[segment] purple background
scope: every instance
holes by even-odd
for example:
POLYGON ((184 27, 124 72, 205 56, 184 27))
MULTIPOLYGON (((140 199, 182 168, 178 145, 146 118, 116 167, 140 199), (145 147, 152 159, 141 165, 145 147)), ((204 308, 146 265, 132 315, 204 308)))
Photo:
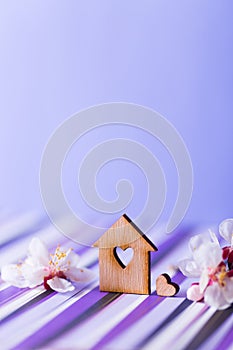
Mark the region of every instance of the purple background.
MULTIPOLYGON (((192 0, 130 1, 27 1, 0 1, 0 41, 1 45, 0 66, 0 105, 1 125, 0 129, 1 191, 0 205, 19 212, 35 209, 43 212, 39 186, 39 168, 43 150, 50 136, 57 126, 71 115, 87 107, 105 102, 122 101, 144 105, 156 110, 169 120, 181 134, 189 150, 192 159, 194 172, 194 188, 192 201, 185 220, 196 222, 217 222, 232 216, 233 172, 232 160, 233 142, 232 132, 233 120, 233 23, 232 18, 233 4, 231 0, 215 1, 192 0)), ((168 177, 169 194, 166 210, 172 209, 177 183, 174 168, 170 173, 169 163, 163 156, 165 173, 168 177)), ((100 191, 105 197, 110 193, 103 184, 100 179, 100 191)), ((144 200, 143 183, 136 201, 144 200)), ((159 145, 154 150, 155 155, 163 155, 159 145)), ((90 145, 87 136, 83 146, 90 150, 90 145)), ((70 189, 70 201, 78 206, 70 189)), ((120 177, 125 165, 123 161, 118 171, 120 177)), ((151 141, 134 133, 146 144, 151 141)), ((70 165, 70 177, 74 176, 70 165)), ((142 181, 140 173, 136 181, 142 181)))

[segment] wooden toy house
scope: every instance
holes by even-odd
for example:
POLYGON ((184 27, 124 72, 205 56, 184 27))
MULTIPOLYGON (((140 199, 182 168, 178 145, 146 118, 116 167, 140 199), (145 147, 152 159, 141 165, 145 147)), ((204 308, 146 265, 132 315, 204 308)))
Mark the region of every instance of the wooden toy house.
POLYGON ((94 243, 94 246, 99 248, 99 264, 100 286, 100 291, 116 292, 142 294, 150 294, 150 252, 157 251, 155 246, 129 218, 125 213, 121 218, 94 243), (121 248, 124 252, 129 248, 133 248, 133 256, 130 262, 125 266, 117 253, 117 249, 121 248))

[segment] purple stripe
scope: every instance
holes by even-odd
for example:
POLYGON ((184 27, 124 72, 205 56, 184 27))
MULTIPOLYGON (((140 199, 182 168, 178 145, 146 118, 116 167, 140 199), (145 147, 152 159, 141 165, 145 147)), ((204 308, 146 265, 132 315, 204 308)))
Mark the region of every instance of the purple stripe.
MULTIPOLYGON (((119 297, 120 293, 100 293, 97 288, 90 292, 72 305, 31 336, 18 345, 16 349, 35 348, 48 343, 78 324, 97 313, 101 309, 107 306, 114 298, 119 297)), ((154 265, 170 251, 176 245, 180 244, 182 242, 182 238, 187 230, 171 236, 169 240, 161 244, 158 252, 152 255, 152 266, 154 265)), ((157 304, 159 300, 163 301, 163 298, 155 296, 148 299, 154 299, 147 302, 144 306, 148 303, 147 308, 151 308, 153 303, 157 304)))
POLYGON ((174 248, 182 243, 182 239, 188 232, 188 236, 190 234, 191 230, 191 228, 187 229, 187 228, 180 231, 176 232, 169 236, 169 239, 164 242, 158 247, 158 251, 151 254, 152 260, 152 266, 153 266, 162 258, 168 253, 169 253, 171 249, 175 249, 174 248))
POLYGON ((96 288, 90 292, 79 300, 73 304, 43 327, 25 340, 14 349, 30 349, 38 347, 47 342, 50 341, 51 336, 56 337, 70 325, 72 326, 72 323, 83 314, 96 303, 105 297, 108 294, 104 292, 99 292, 99 288, 96 288))
MULTIPOLYGON (((102 338, 92 349, 93 350, 102 350, 105 345, 107 344, 127 329, 129 329, 135 323, 148 313, 153 308, 157 307, 165 298, 166 297, 162 297, 155 295, 157 294, 152 294, 144 301, 138 306, 124 319, 113 329, 102 338)), ((178 284, 182 282, 185 278, 179 271, 174 277, 172 281, 178 284)))
MULTIPOLYGON (((185 235, 185 231, 181 231, 177 234, 174 234, 169 240, 161 244, 158 251, 154 254, 152 254, 152 266, 154 266, 158 260, 160 260, 167 253, 170 248, 170 247, 174 247, 176 245, 181 243, 183 241, 180 238, 185 235)), ((0 292, 0 305, 16 298, 23 294, 28 289, 20 289, 12 286, 8 288, 7 289, 0 292)), ((88 249, 89 248, 85 246, 78 246, 75 250, 76 252, 80 254, 84 254, 88 249)), ((97 259, 95 263, 94 261, 91 266, 95 265, 97 261, 97 259)))
POLYGON ((4 305, 3 304, 13 300, 14 298, 18 297, 24 293, 28 290, 30 289, 26 288, 22 288, 22 289, 12 286, 9 287, 5 289, 0 292, 0 306, 4 305))
MULTIPOLYGON (((229 349, 231 344, 233 343, 233 326, 224 337, 221 343, 219 344, 218 345, 218 349, 225 350, 229 349)), ((217 348, 215 349, 217 350, 217 348)))
POLYGON ((28 301, 6 316, 0 322, 0 324, 3 324, 4 322, 8 322, 9 320, 10 319, 19 315, 19 314, 29 310, 33 308, 39 304, 41 304, 46 300, 52 297, 55 293, 56 292, 46 290, 41 294, 40 294, 32 299, 28 301))
POLYGON ((130 327, 153 308, 159 305, 165 298, 166 297, 160 297, 156 295, 155 297, 149 297, 143 302, 132 312, 122 321, 113 329, 96 344, 92 349, 93 350, 101 350, 107 344, 120 334, 122 332, 123 332, 130 327))
MULTIPOLYGON (((30 290, 30 288, 20 288, 12 286, 9 286, 9 287, 1 291, 0 292, 0 306, 19 297, 21 295, 30 290)), ((87 247, 83 247, 83 246, 81 247, 77 247, 79 248, 74 251, 80 254, 81 253, 85 253, 85 252, 87 249, 87 247)), ((91 264, 94 265, 94 264, 95 263, 91 264)))

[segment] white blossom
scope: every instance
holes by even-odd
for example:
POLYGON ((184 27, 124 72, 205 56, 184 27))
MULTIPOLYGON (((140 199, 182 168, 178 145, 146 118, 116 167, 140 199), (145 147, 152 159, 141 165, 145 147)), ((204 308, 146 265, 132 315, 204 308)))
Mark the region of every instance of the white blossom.
MULTIPOLYGON (((229 269, 229 265, 227 261, 223 261, 223 250, 220 246, 217 238, 214 233, 210 231, 210 236, 200 235, 195 236, 190 239, 189 246, 192 256, 192 258, 188 258, 181 261, 178 265, 182 273, 188 277, 199 277, 199 283, 193 284, 187 291, 187 298, 194 301, 199 301, 203 299, 206 304, 217 309, 224 309, 229 307, 233 302, 233 270, 229 269)), ((225 221, 220 225, 221 229, 220 233, 224 236, 225 239, 228 238, 228 243, 232 238, 233 220, 231 219, 225 221)))
POLYGON ((28 256, 24 262, 17 264, 10 264, 2 267, 1 274, 2 279, 14 286, 21 288, 27 287, 32 288, 43 283, 46 289, 52 289, 55 291, 63 293, 69 291, 71 291, 75 288, 71 282, 87 282, 94 278, 94 274, 88 268, 79 267, 79 257, 72 249, 62 250, 60 246, 58 246, 53 254, 49 254, 47 248, 41 240, 35 237, 30 243, 28 251, 28 256))

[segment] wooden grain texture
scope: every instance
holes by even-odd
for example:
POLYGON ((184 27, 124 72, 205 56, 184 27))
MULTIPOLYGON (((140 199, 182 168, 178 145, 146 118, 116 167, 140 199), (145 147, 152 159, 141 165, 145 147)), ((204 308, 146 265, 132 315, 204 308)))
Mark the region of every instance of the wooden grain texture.
POLYGON ((105 232, 97 242, 95 242, 94 246, 99 247, 99 264, 100 286, 100 291, 116 292, 142 294, 150 294, 151 289, 150 272, 150 251, 156 251, 157 249, 154 245, 126 215, 123 215, 109 230, 105 232), (132 259, 127 266, 124 266, 116 254, 116 247, 120 247, 123 251, 128 248, 132 248, 134 253, 132 259))
POLYGON ((167 296, 165 297, 173 296, 178 293, 179 289, 180 289, 178 285, 176 283, 172 282, 170 277, 169 275, 165 273, 166 274, 161 274, 156 280, 156 291, 157 295, 162 296, 167 296))

